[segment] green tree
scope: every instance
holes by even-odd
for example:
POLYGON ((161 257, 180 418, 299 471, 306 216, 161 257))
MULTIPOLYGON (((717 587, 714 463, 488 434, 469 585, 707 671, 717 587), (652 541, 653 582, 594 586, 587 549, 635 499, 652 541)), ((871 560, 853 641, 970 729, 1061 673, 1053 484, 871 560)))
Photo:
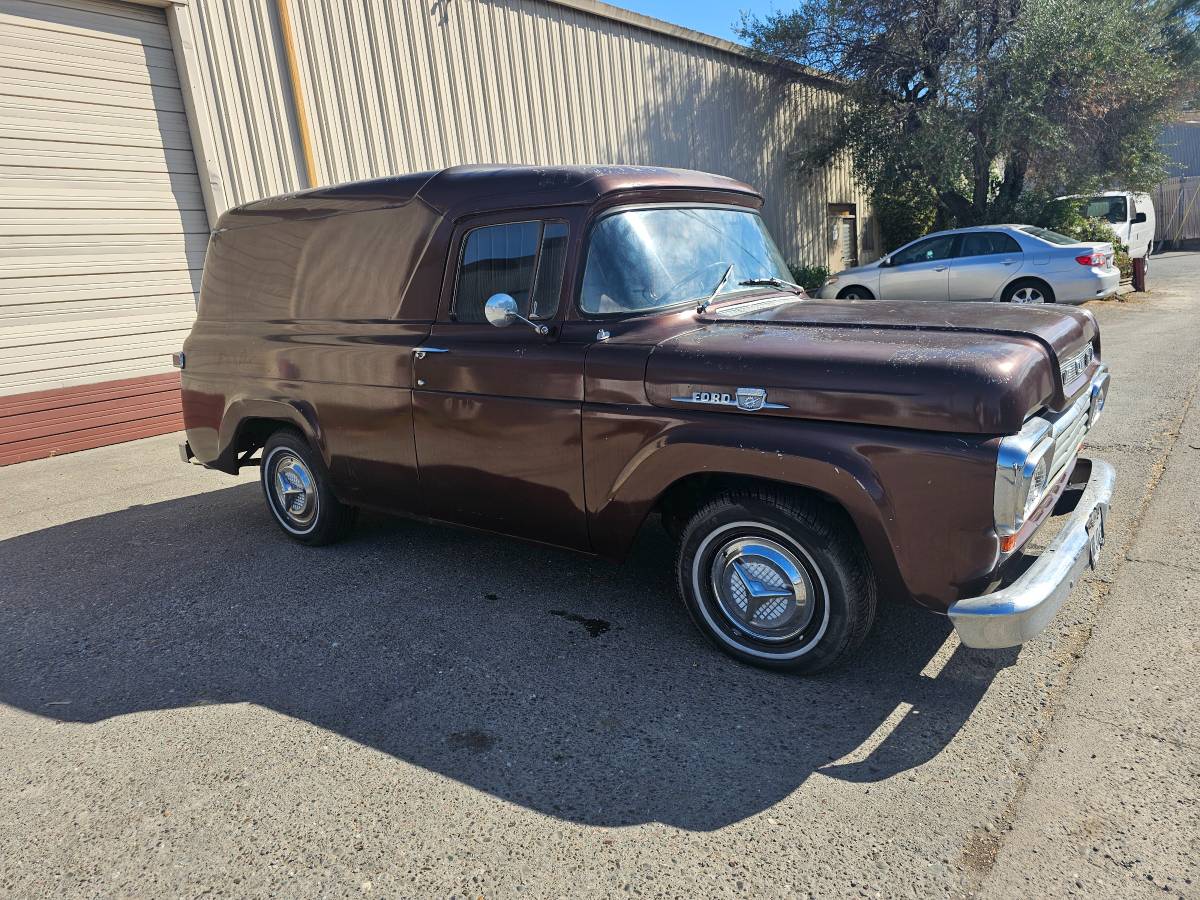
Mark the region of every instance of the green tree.
POLYGON ((821 165, 837 154, 849 153, 875 204, 889 246, 929 228, 1010 221, 1035 193, 1040 199, 1112 186, 1143 190, 1163 178, 1165 160, 1156 142, 1163 123, 1193 85, 1198 58, 1193 0, 801 0, 795 11, 742 19, 740 34, 761 55, 832 73, 844 82, 846 95, 828 132, 811 140, 797 161, 802 168, 821 165))

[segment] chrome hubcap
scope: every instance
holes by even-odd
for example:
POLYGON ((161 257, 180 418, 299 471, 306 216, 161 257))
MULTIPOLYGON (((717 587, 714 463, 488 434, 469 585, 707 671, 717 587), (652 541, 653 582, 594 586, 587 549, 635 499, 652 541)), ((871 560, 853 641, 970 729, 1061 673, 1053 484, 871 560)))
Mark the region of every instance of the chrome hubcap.
POLYGON ((752 537, 732 540, 714 555, 710 574, 712 586, 722 613, 738 628, 760 641, 787 641, 799 635, 811 621, 816 605, 817 592, 809 573, 794 554, 782 545, 766 538, 752 537))
POLYGON ((1044 296, 1038 289, 1030 287, 1023 287, 1014 293, 1012 299, 1012 303, 1023 304, 1041 304, 1045 302, 1044 296))
POLYGON ((280 456, 274 471, 274 494, 279 507, 291 523, 301 527, 311 523, 316 513, 317 501, 315 485, 312 475, 302 460, 292 453, 285 453, 280 456))

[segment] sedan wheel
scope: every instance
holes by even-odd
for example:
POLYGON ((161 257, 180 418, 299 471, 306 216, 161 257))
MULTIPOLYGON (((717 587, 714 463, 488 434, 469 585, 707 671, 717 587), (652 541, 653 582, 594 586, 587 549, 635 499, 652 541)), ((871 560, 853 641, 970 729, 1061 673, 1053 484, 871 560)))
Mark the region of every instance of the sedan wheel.
POLYGON ((1042 304, 1046 302, 1045 295, 1036 286, 1024 286, 1015 291, 1012 296, 1010 302, 1018 304, 1042 304))

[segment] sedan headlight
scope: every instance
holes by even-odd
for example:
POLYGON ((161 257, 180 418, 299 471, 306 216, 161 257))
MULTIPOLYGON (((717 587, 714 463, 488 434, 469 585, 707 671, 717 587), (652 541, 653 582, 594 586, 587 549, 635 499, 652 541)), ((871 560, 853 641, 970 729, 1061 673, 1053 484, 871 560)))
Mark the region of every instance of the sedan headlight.
POLYGON ((1049 486, 1054 441, 1051 423, 1035 416, 1027 422, 1019 433, 1001 440, 997 461, 994 507, 995 530, 1002 540, 1014 537, 1043 498, 1049 486))
POLYGON ((834 285, 839 279, 838 275, 830 275, 824 282, 825 286, 834 285))

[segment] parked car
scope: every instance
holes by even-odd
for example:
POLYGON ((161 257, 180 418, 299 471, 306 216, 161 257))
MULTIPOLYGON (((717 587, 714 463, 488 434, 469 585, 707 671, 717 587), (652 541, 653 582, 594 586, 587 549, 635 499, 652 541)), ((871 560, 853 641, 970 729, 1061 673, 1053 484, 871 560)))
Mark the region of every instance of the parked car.
MULTIPOLYGON (((1095 318, 1087 311, 811 299, 787 280, 788 270, 759 214, 762 197, 746 184, 707 174, 648 168, 467 168, 329 187, 252 203, 222 214, 210 241, 196 322, 178 358, 187 432, 182 457, 225 472, 257 464, 269 514, 289 538, 324 545, 347 533, 359 506, 461 524, 620 560, 646 519, 656 514, 679 542, 675 570, 680 595, 696 625, 716 646, 747 663, 813 672, 847 656, 872 626, 878 596, 903 597, 950 616, 963 642, 976 647, 1014 646, 1041 630, 1099 551, 1114 478, 1110 465, 1077 455, 1105 402, 1109 383, 1095 318), (1059 504, 1073 508, 1061 533, 1031 566, 1017 557, 1059 504)), ((400 552, 383 578, 401 578, 406 562, 400 552)))
POLYGON ((1002 225, 941 231, 911 242, 871 264, 848 269, 831 276, 818 295, 824 298, 853 299, 987 301, 1026 304, 1081 301, 1109 296, 1118 289, 1120 273, 1113 263, 1113 244, 1084 242, 1032 225, 1002 225))
POLYGON ((1152 199, 1149 194, 1129 191, 1109 191, 1095 196, 1063 199, 1080 199, 1080 211, 1085 217, 1104 219, 1112 227, 1119 241, 1128 247, 1129 256, 1134 259, 1149 256, 1156 229, 1156 215, 1152 199))

